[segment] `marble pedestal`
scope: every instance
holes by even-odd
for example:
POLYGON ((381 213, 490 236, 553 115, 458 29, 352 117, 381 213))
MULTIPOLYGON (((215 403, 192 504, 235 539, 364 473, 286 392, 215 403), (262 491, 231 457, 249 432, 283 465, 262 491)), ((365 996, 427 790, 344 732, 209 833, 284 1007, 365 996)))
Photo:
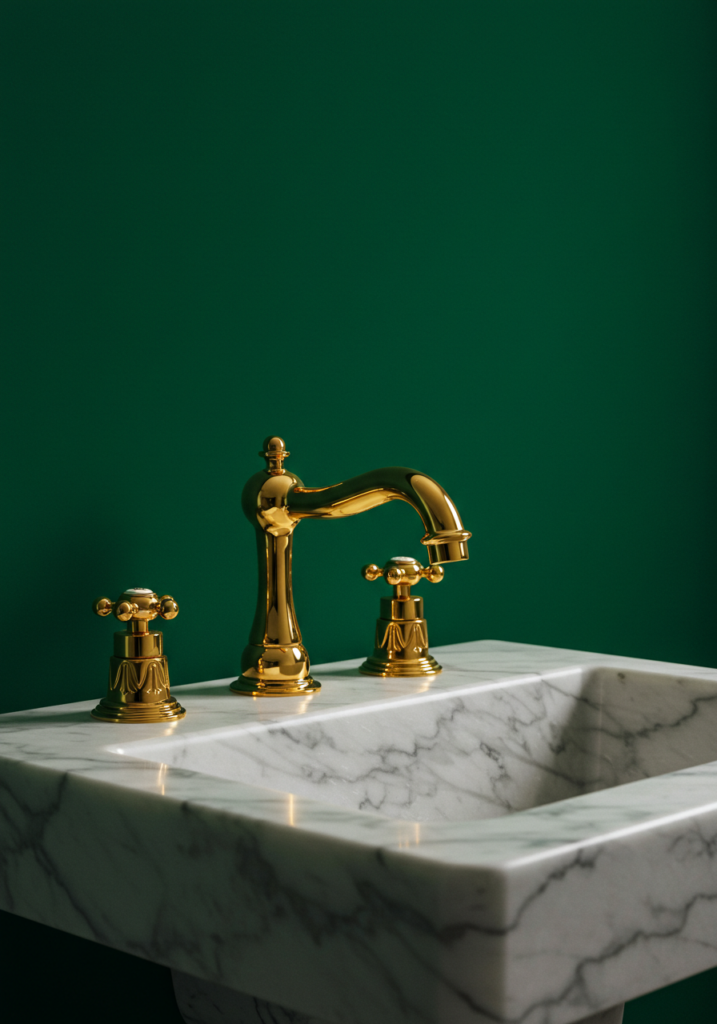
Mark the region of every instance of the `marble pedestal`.
MULTIPOLYGON (((306 1015, 230 989, 225 986, 198 979, 179 971, 173 970, 172 975, 175 995, 180 1012, 186 1024, 330 1024, 325 1019, 306 1015)), ((624 1003, 583 1019, 575 1024, 622 1024, 624 1003)))

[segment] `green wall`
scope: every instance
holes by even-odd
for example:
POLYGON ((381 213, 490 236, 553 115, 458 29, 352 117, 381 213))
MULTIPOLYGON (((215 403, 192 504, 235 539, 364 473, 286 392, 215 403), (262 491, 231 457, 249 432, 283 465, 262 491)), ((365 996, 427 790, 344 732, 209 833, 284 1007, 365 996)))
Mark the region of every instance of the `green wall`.
MULTIPOLYGON (((164 628, 175 684, 234 674, 254 611, 254 537, 238 506, 243 481, 263 464, 256 454, 266 433, 280 433, 292 452, 290 465, 311 487, 398 462, 425 470, 446 486, 474 535, 469 563, 448 567, 443 585, 424 589, 433 644, 490 637, 717 666, 713 591, 717 565, 714 525, 716 142, 715 0, 301 0, 3 0, 0 40, 6 305, 5 490, 2 711, 100 697, 113 626, 90 615, 90 599, 141 584, 176 596, 182 615, 164 628)), ((421 556, 421 523, 409 507, 396 503, 350 521, 301 524, 295 546, 297 608, 306 643, 315 662, 368 654, 380 587, 360 580, 359 566, 401 553, 421 556)), ((80 941, 4 916, 2 935, 14 951, 22 931, 48 960, 80 941)), ((691 1024, 711 1021, 699 1000, 717 981, 711 973, 674 988, 691 1024)), ((665 996, 631 1003, 625 1024, 674 1022, 665 996)), ((150 976, 117 952, 94 950, 83 957, 105 957, 139 986, 150 976)), ((168 994, 152 1024, 177 1019, 168 994)))

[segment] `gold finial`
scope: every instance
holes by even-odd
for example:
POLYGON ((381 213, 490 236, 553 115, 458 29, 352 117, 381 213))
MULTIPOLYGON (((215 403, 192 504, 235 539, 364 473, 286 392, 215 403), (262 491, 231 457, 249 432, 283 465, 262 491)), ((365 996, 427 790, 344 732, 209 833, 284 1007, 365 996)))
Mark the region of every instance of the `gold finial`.
POLYGON ((118 620, 127 624, 126 630, 114 634, 114 656, 110 658, 108 694, 92 712, 93 717, 104 721, 145 723, 171 720, 184 717, 186 712, 169 694, 169 676, 167 659, 163 652, 163 636, 161 632, 149 632, 148 623, 158 617, 168 620, 175 618, 179 612, 178 603, 169 595, 159 596, 148 588, 136 587, 125 590, 114 602, 103 596, 93 601, 93 611, 103 618, 113 613, 118 620))
POLYGON ((267 470, 274 475, 280 475, 284 473, 283 462, 290 454, 286 449, 283 439, 277 436, 268 436, 263 443, 263 449, 258 453, 267 460, 267 470))

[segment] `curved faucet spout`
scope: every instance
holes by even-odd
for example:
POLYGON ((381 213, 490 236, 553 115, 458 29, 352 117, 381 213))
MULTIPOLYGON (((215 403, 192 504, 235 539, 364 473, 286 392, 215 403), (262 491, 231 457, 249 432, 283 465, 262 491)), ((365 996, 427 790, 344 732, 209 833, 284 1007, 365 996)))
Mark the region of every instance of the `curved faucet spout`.
POLYGON ((406 467, 392 466, 374 470, 324 488, 309 488, 296 484, 287 495, 288 514, 291 519, 300 520, 304 518, 338 518, 355 515, 396 499, 405 501, 415 509, 421 518, 426 532, 421 541, 427 548, 430 564, 464 560, 469 557, 467 542, 471 535, 463 526, 459 513, 447 493, 435 480, 423 473, 406 467))
POLYGON ((251 477, 243 490, 242 508, 255 529, 258 546, 259 584, 257 608, 248 644, 242 655, 242 676, 231 685, 235 692, 253 695, 281 696, 312 692, 321 686, 309 675, 309 657, 303 645, 294 607, 292 591, 292 548, 294 528, 305 518, 339 518, 357 514, 393 500, 404 500, 418 512, 426 532, 422 539, 432 564, 468 559, 467 542, 471 535, 464 527, 455 506, 442 487, 429 476, 406 467, 388 467, 376 470, 324 488, 307 488, 295 474, 285 469, 284 462, 289 455, 282 439, 274 436, 265 439, 262 454, 266 460, 266 469, 251 477))

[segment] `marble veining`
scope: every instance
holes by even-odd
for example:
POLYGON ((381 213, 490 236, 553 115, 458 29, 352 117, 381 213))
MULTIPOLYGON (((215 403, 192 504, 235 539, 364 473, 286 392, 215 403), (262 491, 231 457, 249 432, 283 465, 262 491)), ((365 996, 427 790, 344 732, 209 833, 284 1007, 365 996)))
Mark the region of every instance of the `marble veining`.
POLYGON ((169 966, 174 970, 309 1020, 340 1024, 569 1024, 717 964, 717 670, 492 641, 441 648, 443 674, 431 680, 382 680, 358 675, 359 659, 315 668, 324 688, 312 698, 256 701, 228 694, 224 680, 176 688, 188 717, 171 725, 123 726, 89 719, 93 701, 0 716, 0 907, 169 966))

